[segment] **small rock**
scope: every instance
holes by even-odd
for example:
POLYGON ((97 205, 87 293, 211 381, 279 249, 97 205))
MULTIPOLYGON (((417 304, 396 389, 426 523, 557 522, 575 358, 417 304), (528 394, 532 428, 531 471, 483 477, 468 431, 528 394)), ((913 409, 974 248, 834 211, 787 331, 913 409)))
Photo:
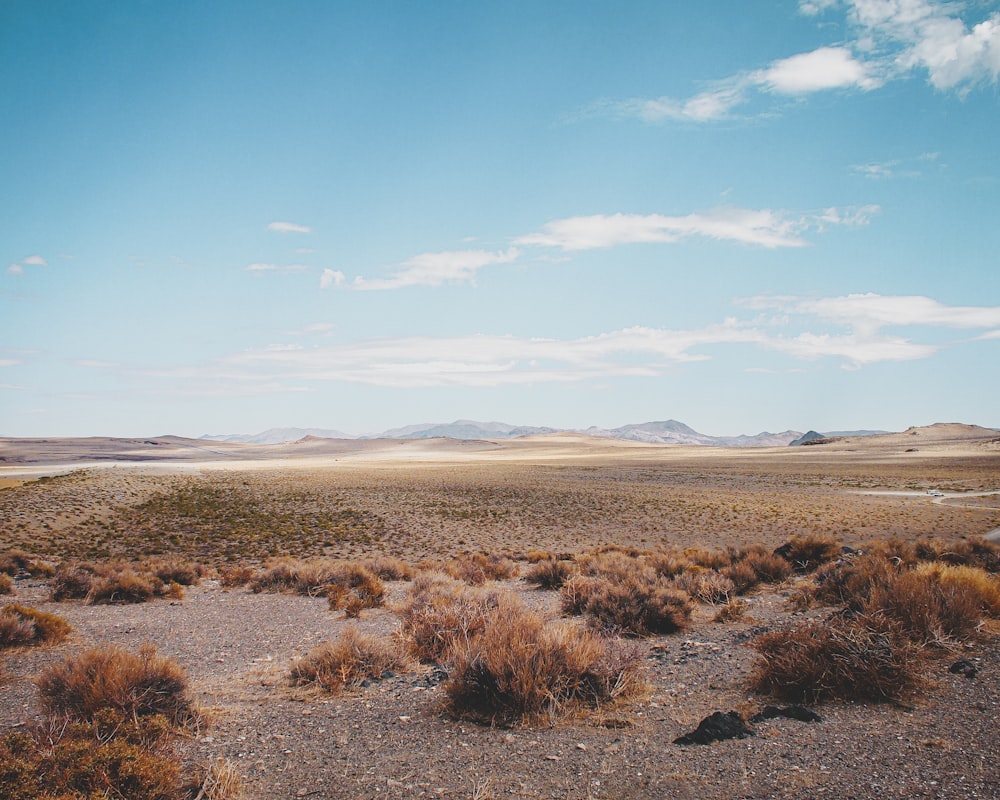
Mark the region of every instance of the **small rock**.
POLYGON ((950 666, 949 671, 953 674, 962 674, 967 678, 974 678, 978 673, 978 668, 969 659, 960 659, 950 666))
POLYGON ((766 720, 782 717, 803 722, 821 722, 822 720, 820 716, 811 710, 799 705, 794 705, 782 707, 767 705, 761 712, 751 717, 750 722, 757 723, 766 720))
POLYGON ((716 741, 734 738, 744 738, 755 735, 753 731, 736 711, 728 712, 715 712, 701 721, 696 730, 675 739, 674 744, 684 745, 693 744, 707 744, 716 741))

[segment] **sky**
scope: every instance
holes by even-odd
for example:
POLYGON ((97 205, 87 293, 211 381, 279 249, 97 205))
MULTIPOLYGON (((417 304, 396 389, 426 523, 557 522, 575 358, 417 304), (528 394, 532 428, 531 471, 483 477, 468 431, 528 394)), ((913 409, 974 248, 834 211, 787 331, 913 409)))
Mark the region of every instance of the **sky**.
POLYGON ((672 418, 710 435, 796 430, 902 429, 943 420, 1000 427, 1000 0, 711 0, 705 3, 611 0, 352 2, 309 0, 0 0, 0 436, 134 436, 251 433, 285 425, 366 434, 408 424, 470 419, 563 428, 607 427, 672 418))

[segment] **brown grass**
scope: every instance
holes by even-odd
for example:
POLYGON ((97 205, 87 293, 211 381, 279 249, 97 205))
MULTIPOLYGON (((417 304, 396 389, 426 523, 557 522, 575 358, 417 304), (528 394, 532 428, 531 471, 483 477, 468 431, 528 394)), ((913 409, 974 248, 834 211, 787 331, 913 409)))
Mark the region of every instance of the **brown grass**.
POLYGON ((90 649, 47 668, 36 680, 43 709, 50 715, 65 715, 74 719, 91 720, 103 709, 114 709, 129 719, 160 714, 173 724, 182 725, 194 720, 197 716, 187 688, 185 673, 173 660, 158 656, 154 646, 141 647, 137 654, 109 646, 90 649))
POLYGON ((445 684, 449 713, 460 718, 470 718, 491 724, 505 725, 551 717, 570 708, 597 707, 639 693, 645 687, 639 651, 564 623, 550 624, 508 595, 504 595, 488 618, 486 626, 479 635, 454 646, 452 675, 445 684))
POLYGON ((689 595, 662 579, 649 579, 640 575, 621 582, 598 578, 569 581, 563 588, 563 609, 581 607, 595 626, 626 635, 647 636, 672 633, 685 629, 689 624, 693 608, 689 595))
POLYGON ((5 573, 0 573, 0 595, 10 595, 14 593, 14 582, 11 576, 5 573))
POLYGON ((685 592, 692 597, 708 603, 726 602, 736 592, 734 582, 728 577, 714 570, 698 566, 695 566, 672 579, 672 584, 675 589, 685 592))
POLYGON ((920 648, 905 635, 898 626, 883 616, 867 615, 850 618, 836 617, 826 622, 812 622, 793 628, 768 632, 753 640, 752 645, 762 657, 749 678, 749 686, 756 692, 798 702, 812 703, 835 699, 880 701, 897 700, 917 690, 922 684, 922 662, 920 648))
POLYGON ((297 685, 316 684, 335 694, 347 687, 356 686, 369 679, 380 679, 388 670, 406 670, 410 663, 396 645, 362 633, 353 627, 346 627, 335 642, 326 642, 313 649, 307 656, 294 664, 291 671, 292 682, 297 685))
POLYGON ((405 600, 394 609, 402 622, 401 634, 409 653, 423 663, 441 663, 455 643, 468 641, 482 632, 488 616, 498 603, 498 593, 474 588, 441 573, 423 572, 416 577, 405 600))
POLYGON ((136 719, 106 713, 93 720, 68 722, 54 719, 25 731, 12 732, 0 737, 0 795, 7 800, 79 800, 83 798, 127 798, 131 800, 181 800, 190 796, 183 789, 179 764, 166 739, 165 728, 154 719, 136 719))
POLYGON ((497 581, 506 580, 516 577, 518 573, 518 566, 513 560, 502 555, 478 553, 479 554, 464 555, 445 563, 444 568, 446 573, 457 579, 473 585, 480 585, 489 581, 497 581))
POLYGON ((48 644, 57 643, 65 639, 72 630, 71 626, 61 617, 18 604, 10 604, 0 609, 0 648, 14 647, 24 645, 48 644))
POLYGON ((524 575, 525 582, 544 590, 553 590, 561 588, 566 581, 575 573, 575 566, 571 561, 559 560, 551 557, 534 562, 527 570, 524 575))
POLYGON ((800 536, 796 536, 773 552, 779 556, 790 562, 796 572, 802 573, 812 572, 820 566, 838 557, 842 551, 841 543, 833 537, 815 534, 808 534, 800 536))

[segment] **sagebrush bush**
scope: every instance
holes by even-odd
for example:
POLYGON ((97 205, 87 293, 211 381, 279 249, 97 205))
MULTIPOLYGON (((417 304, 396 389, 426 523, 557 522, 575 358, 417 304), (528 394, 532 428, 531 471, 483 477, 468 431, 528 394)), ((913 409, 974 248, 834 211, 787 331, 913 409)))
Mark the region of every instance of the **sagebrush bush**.
POLYGON ((895 562, 880 553, 865 553, 860 555, 843 558, 820 567, 815 573, 813 585, 806 590, 805 600, 827 605, 845 605, 854 611, 861 611, 867 604, 875 588, 890 583, 902 570, 895 562))
POLYGON ((364 562, 364 566, 382 580, 389 581, 409 581, 413 579, 416 571, 411 565, 401 559, 385 555, 379 555, 364 562))
POLYGON ((118 571, 97 575, 92 582, 87 597, 88 602, 95 604, 119 604, 142 603, 165 594, 166 588, 162 582, 152 574, 137 572, 128 568, 118 571))
POLYGON ((943 583, 934 571, 905 570, 886 582, 873 587, 870 597, 863 607, 867 614, 880 614, 893 620, 910 639, 920 644, 940 644, 953 639, 963 640, 973 636, 982 620, 983 614, 978 593, 970 584, 959 580, 943 583))
POLYGON ((133 718, 117 713, 103 712, 93 720, 68 722, 59 719, 0 736, 0 795, 7 800, 81 800, 85 798, 126 798, 130 800, 183 800, 191 796, 183 790, 179 763, 166 737, 166 726, 160 723, 160 718, 133 718))
POLYGON ((733 581, 728 577, 712 569, 695 566, 674 577, 670 583, 673 587, 686 593, 692 597, 708 603, 726 602, 735 592, 735 586, 733 581))
POLYGON ((10 604, 0 609, 0 648, 47 643, 57 643, 65 639, 72 630, 71 626, 61 617, 18 604, 10 604))
POLYGON ((405 600, 394 609, 401 620, 401 633, 408 651, 422 663, 439 663, 445 660, 450 649, 456 642, 471 640, 483 630, 488 614, 497 606, 499 593, 471 587, 442 573, 424 572, 416 576, 405 600))
POLYGON ((354 627, 346 627, 335 641, 321 644, 292 666, 291 673, 292 682, 297 685, 314 683, 331 692, 340 692, 346 687, 357 686, 367 679, 380 679, 387 670, 402 670, 408 668, 408 660, 395 643, 384 641, 373 636, 361 633, 354 627))
POLYGON ((198 584, 203 577, 207 574, 208 570, 205 566, 192 561, 173 558, 175 559, 162 559, 149 562, 143 565, 143 569, 154 575, 163 583, 168 585, 173 583, 183 586, 193 586, 198 584))
POLYGON ((533 563, 524 574, 524 581, 544 590, 552 590, 561 588, 566 581, 575 574, 575 568, 572 562, 553 558, 547 558, 533 563))
POLYGON ((598 577, 590 575, 575 575, 564 582, 560 590, 561 609, 564 614, 573 615, 581 615, 585 613, 591 598, 602 586, 608 582, 607 578, 598 577))
POLYGON ((460 556, 444 565, 446 573, 457 579, 473 585, 480 585, 488 581, 495 581, 506 580, 516 577, 518 573, 518 565, 510 558, 496 554, 486 554, 480 553, 460 556))
POLYGON ((674 552, 656 552, 646 556, 644 560, 645 564, 654 570, 657 575, 662 577, 669 578, 675 577, 683 572, 691 566, 692 562, 687 558, 681 554, 674 552))
POLYGON ((762 657, 749 678, 750 688, 756 692, 802 703, 812 703, 835 699, 881 701, 898 700, 922 686, 922 660, 920 647, 906 636, 896 623, 880 615, 860 615, 851 617, 838 617, 822 622, 811 622, 797 627, 767 632, 750 643, 762 657))
POLYGON ((955 566, 946 564, 921 564, 916 569, 916 573, 930 575, 945 588, 955 588, 969 593, 983 613, 995 618, 1000 617, 1000 577, 988 572, 982 568, 962 565, 955 566))
POLYGON ((0 572, 14 578, 24 574, 33 577, 47 577, 53 574, 54 568, 46 562, 29 554, 22 550, 10 550, 0 555, 0 572))
POLYGON ((83 599, 88 596, 96 575, 96 571, 93 565, 65 562, 57 567, 53 576, 49 581, 52 599, 57 602, 69 599, 83 599))
POLYGON ((706 569, 715 570, 720 570, 730 565, 733 560, 733 554, 728 551, 720 549, 709 549, 698 547, 686 548, 683 552, 684 556, 693 564, 706 569))
MULTIPOLYGON (((645 636, 674 633, 688 627, 693 607, 690 596, 685 592, 677 589, 663 579, 650 580, 646 577, 640 576, 620 582, 595 577, 582 587, 587 600, 583 604, 583 612, 596 626, 631 636, 645 636)), ((563 590, 579 591, 581 585, 571 587, 568 583, 563 590)), ((563 596, 565 609, 568 592, 564 591, 563 596)))
POLYGON ((449 712, 456 717, 471 718, 491 724, 509 724, 551 716, 569 707, 595 707, 639 692, 644 686, 641 655, 638 650, 579 629, 567 623, 549 624, 509 595, 503 595, 488 617, 487 624, 479 635, 455 645, 452 651, 453 668, 445 686, 449 712))
POLYGON ((14 582, 11 576, 5 573, 0 573, 0 595, 10 595, 14 593, 14 582))
POLYGON ((1000 573, 1000 544, 985 539, 979 536, 974 536, 950 542, 935 542, 936 556, 932 560, 942 561, 951 565, 977 567, 991 573, 1000 573))
POLYGON ((254 576, 256 571, 251 566, 237 564, 235 565, 226 565, 218 568, 219 582, 223 588, 234 588, 247 585, 254 576))
POLYGON ((91 720, 103 709, 113 709, 128 718, 161 715, 173 724, 184 725, 198 716, 188 692, 186 677, 182 669, 172 660, 158 655, 154 646, 144 646, 136 654, 111 646, 90 649, 47 668, 36 680, 43 709, 50 715, 65 715, 74 719, 91 720))
POLYGON ((823 564, 833 560, 841 554, 842 550, 841 544, 833 538, 825 535, 809 534, 801 536, 795 536, 788 542, 775 550, 774 554, 790 562, 795 572, 802 573, 811 572, 823 564))

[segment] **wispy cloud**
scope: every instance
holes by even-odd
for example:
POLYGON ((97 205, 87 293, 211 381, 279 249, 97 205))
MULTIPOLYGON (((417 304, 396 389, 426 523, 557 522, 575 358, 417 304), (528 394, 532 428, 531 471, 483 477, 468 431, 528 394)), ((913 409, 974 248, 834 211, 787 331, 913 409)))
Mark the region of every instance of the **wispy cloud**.
POLYGON ((803 235, 806 231, 821 229, 825 225, 865 225, 878 210, 877 205, 845 209, 830 208, 818 213, 795 214, 765 209, 759 210, 732 208, 723 208, 681 216, 618 214, 575 217, 547 222, 540 231, 515 240, 516 244, 559 248, 563 250, 586 250, 638 243, 670 243, 692 236, 731 241, 769 248, 806 246, 807 242, 803 235))
POLYGON ((837 9, 846 15, 850 35, 848 40, 775 60, 763 68, 751 69, 716 81, 708 88, 688 98, 634 98, 615 102, 603 101, 596 110, 654 122, 667 120, 703 123, 729 118, 738 107, 766 94, 801 98, 819 91, 842 90, 873 91, 888 82, 907 78, 916 73, 925 73, 931 85, 940 90, 966 92, 980 83, 996 83, 1000 70, 1000 12, 995 12, 978 22, 966 23, 958 14, 965 9, 959 4, 929 0, 800 0, 800 11, 814 17, 837 9))
POLYGON ((353 281, 353 288, 361 290, 384 290, 415 286, 437 286, 447 283, 473 283, 479 270, 489 265, 510 263, 518 258, 520 252, 515 246, 503 251, 469 250, 437 252, 418 255, 402 263, 390 277, 382 279, 367 279, 360 276, 353 281))
POLYGON ((24 275, 24 268, 19 264, 12 264, 8 266, 6 271, 8 274, 15 275, 24 275))
MULTIPOLYGON (((400 388, 463 386, 467 387, 604 381, 615 377, 648 378, 667 374, 681 365, 696 365, 740 349, 741 370, 789 372, 798 369, 795 362, 829 359, 848 369, 859 369, 885 362, 901 362, 929 358, 947 347, 961 346, 970 339, 951 341, 933 329, 984 330, 979 339, 995 339, 1000 328, 1000 307, 948 306, 930 298, 866 294, 824 298, 754 297, 737 302, 754 313, 687 330, 638 326, 569 339, 483 334, 437 337, 398 337, 306 346, 295 341, 237 352, 203 366, 159 371, 142 370, 142 374, 196 387, 198 392, 225 392, 227 382, 236 393, 251 393, 256 386, 267 392, 302 391, 318 382, 338 382, 400 388), (745 361, 753 350, 790 357, 791 364, 759 367, 745 361)), ((314 333, 329 332, 322 323, 314 333)), ((298 338, 307 331, 288 332, 298 338)))
POLYGON ((41 255, 32 255, 22 259, 21 263, 25 265, 38 266, 47 266, 47 261, 41 255))
POLYGON ((311 228, 307 226, 295 223, 284 221, 276 221, 268 224, 266 228, 270 231, 284 234, 287 233, 294 233, 307 234, 312 232, 311 228))
POLYGON ((300 264, 287 264, 287 265, 271 263, 253 263, 245 267, 246 271, 255 272, 303 272, 310 268, 300 264))

